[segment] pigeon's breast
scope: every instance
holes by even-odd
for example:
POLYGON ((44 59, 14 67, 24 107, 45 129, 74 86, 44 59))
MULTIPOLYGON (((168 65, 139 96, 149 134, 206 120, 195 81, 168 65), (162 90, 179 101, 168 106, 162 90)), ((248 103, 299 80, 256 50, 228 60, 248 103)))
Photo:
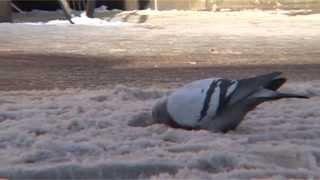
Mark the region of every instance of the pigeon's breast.
POLYGON ((170 115, 173 119, 177 123, 182 126, 193 127, 197 127, 201 121, 202 118, 210 116, 214 116, 216 110, 218 106, 220 90, 217 81, 220 79, 216 79, 210 78, 212 79, 206 79, 193 82, 179 89, 174 92, 168 97, 167 108, 170 115))

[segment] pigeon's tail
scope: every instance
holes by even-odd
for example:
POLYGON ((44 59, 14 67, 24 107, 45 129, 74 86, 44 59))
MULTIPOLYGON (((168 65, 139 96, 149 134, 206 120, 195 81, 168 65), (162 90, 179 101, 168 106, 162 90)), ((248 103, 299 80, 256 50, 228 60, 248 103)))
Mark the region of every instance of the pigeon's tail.
MULTIPOLYGON (((226 132, 230 130, 234 130, 241 122, 246 114, 248 112, 252 110, 258 105, 264 102, 272 101, 281 99, 286 98, 301 98, 305 99, 309 98, 309 97, 302 95, 287 93, 283 93, 279 92, 269 89, 261 88, 260 90, 252 95, 247 99, 243 102, 238 103, 236 104, 231 108, 228 110, 232 109, 233 113, 229 112, 226 112, 226 117, 222 118, 223 121, 220 121, 218 125, 218 123, 216 123, 216 129, 218 129, 222 131, 222 132, 226 132)), ((279 82, 283 80, 278 80, 280 81, 276 81, 274 82, 279 82)), ((281 84, 280 82, 278 85, 281 84)), ((272 86, 275 87, 277 86, 272 86)))
POLYGON ((288 79, 284 78, 280 77, 281 78, 276 78, 274 79, 266 85, 265 84, 264 88, 275 91, 279 89, 287 80, 288 79))
POLYGON ((274 72, 272 73, 266 74, 250 78, 244 79, 242 79, 238 81, 238 85, 236 89, 233 94, 232 94, 228 103, 228 105, 231 105, 241 101, 243 99, 247 97, 251 94, 254 93, 263 87, 266 89, 274 91, 275 90, 279 88, 286 80, 287 79, 279 77, 281 74, 281 72, 274 72))
POLYGON ((285 93, 277 92, 275 96, 271 97, 275 100, 277 99, 288 98, 296 98, 307 99, 310 97, 303 95, 293 94, 289 93, 285 93))
POLYGON ((267 97, 264 98, 271 100, 275 100, 285 98, 297 98, 308 99, 309 97, 307 96, 295 94, 289 93, 284 93, 276 91, 288 80, 286 78, 280 77, 278 79, 278 77, 274 79, 266 85, 264 86, 265 90, 264 90, 265 92, 270 91, 267 94, 271 95, 267 97), (268 91, 265 91, 266 90, 268 91))
POLYGON ((276 100, 286 98, 301 98, 305 99, 309 98, 308 96, 296 94, 288 93, 284 93, 265 88, 261 88, 261 89, 250 96, 249 99, 253 99, 254 101, 252 102, 257 102, 259 103, 267 101, 276 100))

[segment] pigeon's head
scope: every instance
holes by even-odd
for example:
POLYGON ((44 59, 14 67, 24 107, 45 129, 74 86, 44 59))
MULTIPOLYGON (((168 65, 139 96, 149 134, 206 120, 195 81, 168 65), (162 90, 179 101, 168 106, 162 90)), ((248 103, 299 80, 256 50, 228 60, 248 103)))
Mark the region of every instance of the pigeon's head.
POLYGON ((153 120, 157 123, 163 123, 168 124, 171 119, 171 118, 167 110, 167 97, 163 97, 158 101, 157 102, 154 106, 152 110, 152 114, 153 120))

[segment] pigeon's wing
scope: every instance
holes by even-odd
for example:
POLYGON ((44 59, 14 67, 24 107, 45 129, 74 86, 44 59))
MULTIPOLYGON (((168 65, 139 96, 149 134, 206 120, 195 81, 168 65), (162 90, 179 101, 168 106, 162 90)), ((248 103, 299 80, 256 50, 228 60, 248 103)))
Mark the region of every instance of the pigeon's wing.
MULTIPOLYGON (((238 80, 237 86, 230 96, 230 98, 228 102, 228 106, 229 106, 238 102, 242 100, 247 97, 253 93, 257 91, 262 87, 265 87, 270 85, 272 81, 278 77, 281 73, 279 72, 275 72, 271 73, 258 76, 251 78, 244 79, 238 80)), ((283 83, 281 82, 279 82, 279 85, 283 83)))
MULTIPOLYGON (((189 127, 196 127, 199 122, 199 119, 201 119, 202 112, 205 106, 207 97, 208 96, 208 92, 212 84, 215 84, 216 79, 207 79, 191 82, 193 83, 188 84, 183 87, 178 89, 169 95, 167 105, 168 111, 170 115, 179 125, 189 127)), ((219 102, 218 98, 217 101, 212 101, 211 103, 215 102, 219 102)), ((209 106, 208 109, 206 111, 211 110, 209 106)), ((213 99, 216 96, 212 96, 213 99)), ((212 107, 216 107, 213 104, 212 107)))

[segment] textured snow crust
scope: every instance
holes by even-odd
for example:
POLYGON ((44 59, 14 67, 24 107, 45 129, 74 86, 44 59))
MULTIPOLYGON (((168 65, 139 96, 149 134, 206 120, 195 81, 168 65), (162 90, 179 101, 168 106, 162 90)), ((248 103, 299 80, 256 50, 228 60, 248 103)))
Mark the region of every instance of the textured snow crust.
POLYGON ((109 178, 116 179, 131 178, 172 179, 214 179, 283 178, 320 178, 320 118, 320 81, 314 81, 307 83, 291 83, 282 88, 282 91, 297 92, 313 97, 306 100, 295 99, 281 100, 261 105, 247 116, 245 121, 236 131, 226 134, 212 133, 204 130, 196 131, 190 131, 179 129, 174 129, 165 125, 152 123, 150 112, 152 106, 158 99, 167 94, 170 90, 152 88, 144 89, 122 86, 118 86, 112 89, 87 90, 77 89, 41 91, 0 91, 0 177, 33 178, 94 178, 109 178))

